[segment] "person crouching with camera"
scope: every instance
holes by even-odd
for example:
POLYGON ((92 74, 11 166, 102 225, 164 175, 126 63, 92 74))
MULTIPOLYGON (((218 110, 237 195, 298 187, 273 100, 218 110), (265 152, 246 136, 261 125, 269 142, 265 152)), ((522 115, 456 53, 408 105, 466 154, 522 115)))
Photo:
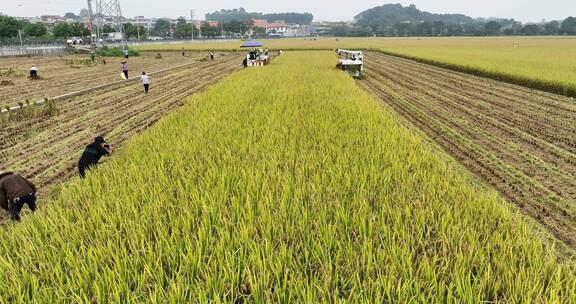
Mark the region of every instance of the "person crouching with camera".
POLYGON ((107 145, 106 142, 102 136, 99 136, 95 138, 94 142, 88 145, 85 149, 79 161, 78 166, 80 176, 83 180, 86 176, 86 172, 90 170, 96 166, 100 160, 102 156, 111 156, 113 151, 112 145, 107 145))

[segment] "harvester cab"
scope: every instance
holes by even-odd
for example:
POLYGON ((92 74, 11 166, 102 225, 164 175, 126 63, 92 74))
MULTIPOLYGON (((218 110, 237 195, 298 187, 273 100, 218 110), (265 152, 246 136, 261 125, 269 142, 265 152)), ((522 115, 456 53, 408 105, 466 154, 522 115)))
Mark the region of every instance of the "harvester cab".
POLYGON ((269 55, 267 50, 256 49, 252 49, 246 56, 247 61, 247 65, 248 67, 261 66, 267 65, 269 62, 269 55))
POLYGON ((355 78, 359 78, 362 76, 363 68, 363 51, 352 51, 348 50, 338 49, 337 52, 340 58, 336 67, 344 71, 350 75, 355 78))

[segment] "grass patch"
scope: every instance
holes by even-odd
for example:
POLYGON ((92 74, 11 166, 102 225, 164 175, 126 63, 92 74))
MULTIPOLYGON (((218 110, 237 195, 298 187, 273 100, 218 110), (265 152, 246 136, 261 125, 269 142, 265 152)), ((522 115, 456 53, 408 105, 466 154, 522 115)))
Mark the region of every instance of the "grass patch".
MULTIPOLYGON (((115 48, 100 49, 97 51, 97 55, 103 57, 122 57, 124 56, 123 49, 118 47, 113 47, 115 48)), ((129 52, 129 56, 140 56, 140 52, 134 49, 129 49, 128 52, 129 52)))

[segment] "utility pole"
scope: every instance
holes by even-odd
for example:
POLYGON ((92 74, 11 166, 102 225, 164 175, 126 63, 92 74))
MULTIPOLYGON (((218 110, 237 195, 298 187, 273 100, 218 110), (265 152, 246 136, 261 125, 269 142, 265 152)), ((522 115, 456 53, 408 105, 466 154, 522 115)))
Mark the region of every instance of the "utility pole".
POLYGON ((190 18, 191 24, 191 41, 194 41, 194 26, 195 28, 194 19, 194 10, 192 10, 191 9, 190 14, 191 20, 190 18))
POLYGON ((87 0, 88 10, 88 14, 89 24, 91 36, 91 46, 96 46, 96 43, 95 38, 98 36, 95 34, 95 30, 93 22, 93 13, 91 0, 87 0))
POLYGON ((141 41, 140 36, 139 21, 137 18, 136 20, 137 34, 138 38, 138 42, 140 42, 141 41))
POLYGON ((90 22, 94 24, 94 28, 96 33, 97 44, 99 44, 103 36, 103 30, 106 23, 105 17, 112 17, 112 23, 111 25, 115 32, 119 33, 121 37, 121 41, 123 45, 123 48, 127 48, 126 38, 123 25, 123 18, 120 5, 120 0, 88 0, 88 5, 90 18, 90 22), (95 7, 95 13, 94 13, 92 5, 91 1, 94 1, 95 7))
POLYGON ((23 41, 22 36, 21 29, 18 29, 19 37, 21 46, 23 46, 23 41))

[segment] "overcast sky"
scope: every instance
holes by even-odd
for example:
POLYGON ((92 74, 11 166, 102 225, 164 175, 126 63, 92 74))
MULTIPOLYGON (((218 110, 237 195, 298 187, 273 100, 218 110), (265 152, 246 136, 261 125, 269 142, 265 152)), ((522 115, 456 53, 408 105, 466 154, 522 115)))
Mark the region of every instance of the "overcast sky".
MULTIPOLYGON (((576 0, 426 0, 398 1, 355 0, 349 1, 319 0, 287 0, 283 1, 261 0, 219 0, 197 1, 169 0, 120 0, 124 16, 130 16, 143 15, 147 17, 168 17, 189 16, 190 9, 195 9, 198 19, 203 19, 205 13, 217 10, 243 7, 249 11, 266 12, 313 12, 316 21, 329 21, 352 20, 355 15, 366 9, 387 3, 415 4, 419 9, 437 13, 460 13, 475 17, 491 17, 512 18, 522 21, 560 20, 570 15, 576 15, 576 0)), ((62 15, 69 11, 76 13, 81 9, 86 7, 86 0, 1 0, 0 12, 15 16, 35 16, 51 14, 62 15)))

